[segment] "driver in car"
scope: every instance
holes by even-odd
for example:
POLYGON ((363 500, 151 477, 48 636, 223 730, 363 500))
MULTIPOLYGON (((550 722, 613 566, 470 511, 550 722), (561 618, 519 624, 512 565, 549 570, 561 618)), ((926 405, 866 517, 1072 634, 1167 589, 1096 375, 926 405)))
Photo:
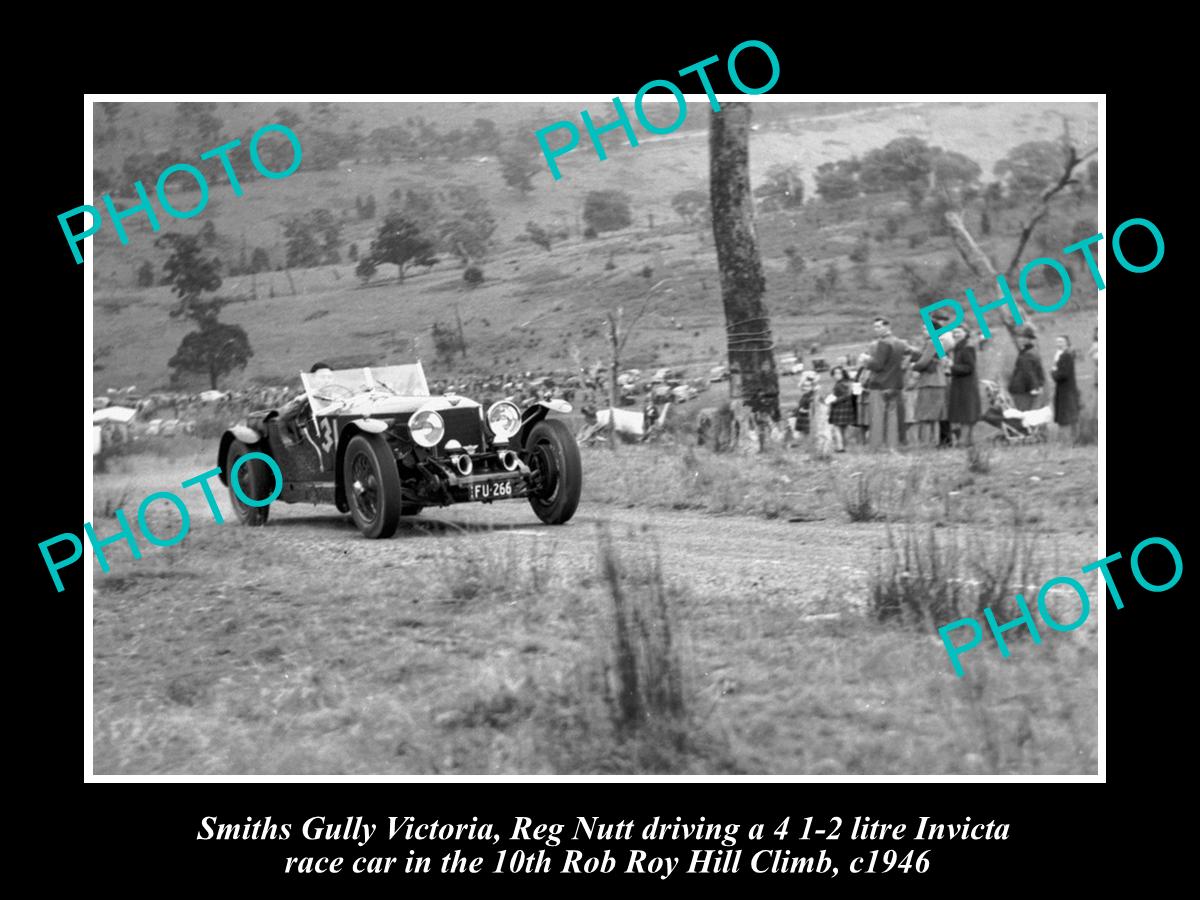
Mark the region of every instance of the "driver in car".
MULTIPOLYGON (((286 403, 279 411, 281 422, 285 429, 291 429, 295 428, 309 409, 309 403, 306 391, 286 403)), ((316 373, 324 371, 332 371, 330 366, 322 361, 311 366, 310 373, 316 373)))

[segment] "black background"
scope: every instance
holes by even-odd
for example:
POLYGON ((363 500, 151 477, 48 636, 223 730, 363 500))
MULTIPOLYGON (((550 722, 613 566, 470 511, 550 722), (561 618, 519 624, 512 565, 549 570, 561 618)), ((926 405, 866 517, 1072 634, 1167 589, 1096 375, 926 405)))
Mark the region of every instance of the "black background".
MULTIPOLYGON (((388 815, 446 822, 493 821, 505 839, 514 816, 571 824, 576 816, 624 819, 734 822, 776 824, 791 815, 793 833, 803 817, 862 816, 914 825, 922 814, 943 822, 1009 822, 1009 841, 924 844, 933 864, 927 875, 849 876, 845 863, 871 845, 809 841, 807 851, 826 845, 843 871, 831 886, 862 890, 881 878, 969 890, 1002 883, 1002 890, 1148 879, 1179 864, 1158 811, 1172 811, 1191 757, 1185 737, 1193 706, 1183 663, 1191 653, 1184 581, 1165 594, 1148 594, 1135 585, 1124 562, 1114 567, 1126 608, 1107 611, 1107 783, 721 783, 323 783, 83 784, 77 637, 87 607, 78 565, 62 573, 68 590, 55 594, 35 543, 79 524, 82 461, 73 418, 84 399, 76 378, 82 349, 83 267, 75 264, 55 216, 78 205, 83 94, 65 87, 41 95, 26 113, 40 135, 8 173, 25 195, 10 216, 20 230, 16 268, 28 280, 13 301, 10 354, 35 353, 45 364, 21 386, 47 399, 36 416, 24 414, 13 479, 22 496, 9 510, 31 523, 18 529, 32 589, 10 623, 19 646, 10 668, 10 687, 19 698, 8 728, 10 746, 22 751, 19 773, 37 772, 24 786, 41 792, 22 812, 58 868, 110 885, 137 888, 288 886, 287 890, 404 889, 415 875, 283 877, 281 859, 329 850, 348 857, 404 854, 406 847, 377 835, 366 848, 275 842, 195 841, 204 815, 232 823, 267 817, 294 825, 319 814, 331 822, 361 814, 385 830, 388 815)), ((1107 303, 1107 466, 1107 552, 1125 553, 1151 534, 1170 539, 1186 557, 1183 516, 1191 475, 1182 457, 1191 450, 1184 361, 1195 356, 1185 310, 1193 299, 1177 287, 1188 257, 1186 224, 1167 205, 1179 186, 1164 167, 1162 146, 1144 127, 1172 117, 1126 84, 1127 92, 1107 94, 1107 233, 1131 216, 1152 219, 1167 240, 1165 261, 1151 273, 1130 274, 1108 257, 1107 303)), ((723 62, 709 70, 717 93, 732 91, 722 67, 729 50, 747 37, 767 41, 778 54, 783 75, 771 93, 827 91, 1104 90, 1103 79, 1037 79, 1037 83, 947 84, 901 68, 854 80, 812 63, 808 48, 788 32, 754 29, 686 40, 649 34, 616 46, 611 41, 493 46, 437 43, 419 57, 413 47, 370 67, 370 76, 334 85, 298 70, 295 83, 183 81, 139 75, 88 79, 95 91, 161 91, 166 102, 179 93, 224 90, 451 92, 602 93, 630 100, 640 85, 717 53, 723 62)), ((768 888, 810 889, 815 876, 748 876, 746 852, 741 876, 634 876, 424 877, 421 888, 568 886, 586 880, 611 888, 637 881, 655 890, 727 886, 731 879, 768 888)), ((1122 243, 1129 259, 1149 259, 1154 249, 1134 229, 1122 243)), ((1143 569, 1153 581, 1166 580, 1165 551, 1153 548, 1143 569)), ((738 60, 746 84, 765 83, 750 50, 738 60)), ((437 858, 446 850, 432 842, 418 851, 437 858)), ((604 842, 616 852, 640 845, 634 842, 604 842)), ((661 855, 688 855, 663 843, 661 855)))

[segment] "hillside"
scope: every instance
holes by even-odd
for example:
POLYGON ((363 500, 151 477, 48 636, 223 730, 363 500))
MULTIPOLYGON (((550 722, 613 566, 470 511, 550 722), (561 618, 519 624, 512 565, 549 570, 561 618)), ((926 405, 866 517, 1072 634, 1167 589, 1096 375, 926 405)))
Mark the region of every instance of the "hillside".
MULTIPOLYGON (((221 318, 245 327, 255 352, 248 368, 229 377, 228 385, 288 380, 318 357, 336 364, 403 361, 419 355, 438 373, 571 369, 573 347, 587 363, 607 356, 601 321, 603 309, 636 301, 650 285, 668 277, 671 293, 662 292, 626 350, 626 364, 706 367, 722 360, 724 325, 711 235, 683 224, 671 208, 671 197, 684 189, 707 189, 707 130, 695 127, 630 149, 608 140, 609 160, 602 162, 585 146, 562 158, 563 180, 554 183, 543 168, 527 198, 506 187, 495 160, 351 161, 329 171, 299 172, 281 181, 250 180, 244 197, 234 198, 227 185, 213 185, 206 211, 188 222, 164 218, 162 232, 196 233, 209 221, 219 235, 212 252, 231 262, 244 246, 266 248, 274 267, 284 260, 282 221, 321 207, 342 219, 342 243, 366 249, 394 191, 472 185, 485 197, 498 223, 482 286, 468 289, 457 261, 445 255, 437 266, 396 283, 394 267, 384 266, 367 287, 354 276, 354 263, 226 278, 221 293, 249 298, 226 309, 221 318), (580 208, 589 190, 622 189, 633 197, 634 226, 590 241, 581 237, 580 208), (432 365, 431 325, 454 321, 456 304, 468 347, 467 359, 432 365), (529 221, 560 227, 571 235, 547 252, 518 238, 529 221), (369 194, 378 198, 379 214, 368 221, 355 216, 355 199, 369 194)), ((900 136, 913 135, 976 160, 989 180, 994 163, 1022 141, 1056 138, 1066 115, 1080 144, 1094 145, 1096 110, 1085 104, 907 104, 832 112, 797 107, 795 116, 776 115, 751 143, 752 181, 756 184, 778 163, 799 164, 809 201, 795 211, 760 214, 758 228, 777 343, 786 347, 868 341, 870 314, 895 313, 901 334, 914 334, 919 327, 907 265, 931 282, 950 278, 949 297, 972 285, 965 272, 946 268, 958 255, 901 196, 873 195, 831 204, 814 199, 811 177, 818 165, 866 152, 900 136), (858 265, 848 257, 865 231, 870 257, 858 265), (788 248, 805 261, 802 273, 789 268, 788 248), (839 275, 832 289, 817 286, 833 267, 839 275), (898 221, 890 235, 882 227, 889 216, 898 221)), ((160 271, 163 257, 143 216, 129 222, 130 243, 122 248, 107 228, 95 238, 94 342, 96 391, 135 384, 144 391, 168 385, 167 362, 189 327, 166 316, 173 299, 167 287, 134 288, 136 270, 147 259, 160 271)), ((548 124, 564 115, 561 104, 341 104, 340 126, 367 129, 418 114, 435 120, 439 128, 490 117, 505 134, 519 123, 548 124)), ((139 122, 97 148, 95 165, 119 172, 122 156, 143 145, 158 150, 173 143, 167 123, 174 104, 126 104, 117 121, 139 122)), ((1095 196, 1062 196, 1025 255, 1045 255, 1096 225, 1095 196)), ((218 113, 230 135, 270 122, 278 104, 221 104, 218 113)), ((1022 209, 997 212, 981 245, 999 261, 1011 254, 1022 209)), ((1095 292, 1079 295, 1059 321, 1074 334, 1090 338, 1095 292)), ((196 200, 172 189, 172 199, 185 208, 196 200)), ((182 155, 189 162, 211 143, 182 155)))

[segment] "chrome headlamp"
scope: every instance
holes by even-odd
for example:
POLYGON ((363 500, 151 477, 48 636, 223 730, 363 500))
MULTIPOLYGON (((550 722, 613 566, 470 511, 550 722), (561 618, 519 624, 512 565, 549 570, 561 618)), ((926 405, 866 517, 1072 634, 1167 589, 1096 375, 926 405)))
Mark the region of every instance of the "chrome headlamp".
POLYGON ((517 434, 521 427, 521 413, 516 405, 508 401, 499 401, 490 407, 487 414, 487 421, 494 435, 501 441, 506 441, 517 434))
POLYGON ((445 434, 445 428, 443 418, 434 410, 420 410, 413 414, 408 421, 408 427, 413 440, 419 445, 428 448, 434 447, 441 441, 445 434))

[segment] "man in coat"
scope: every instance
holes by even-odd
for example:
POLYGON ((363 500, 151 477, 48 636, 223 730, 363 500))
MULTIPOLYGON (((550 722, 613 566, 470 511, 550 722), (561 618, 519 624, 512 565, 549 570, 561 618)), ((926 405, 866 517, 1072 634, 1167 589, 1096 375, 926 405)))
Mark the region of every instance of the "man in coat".
POLYGON ((1017 409, 1023 411, 1034 409, 1041 405, 1042 392, 1046 379, 1042 361, 1036 350, 1036 337, 1031 329, 1025 328, 1020 335, 1020 351, 1016 360, 1008 385, 1008 390, 1017 409))
POLYGON ((913 353, 912 347, 892 334, 889 320, 877 316, 872 324, 877 338, 873 350, 864 363, 871 373, 869 382, 870 398, 868 407, 870 418, 869 442, 872 448, 881 448, 885 442, 890 449, 895 449, 900 441, 904 426, 904 414, 902 394, 904 383, 903 363, 905 356, 913 353))

